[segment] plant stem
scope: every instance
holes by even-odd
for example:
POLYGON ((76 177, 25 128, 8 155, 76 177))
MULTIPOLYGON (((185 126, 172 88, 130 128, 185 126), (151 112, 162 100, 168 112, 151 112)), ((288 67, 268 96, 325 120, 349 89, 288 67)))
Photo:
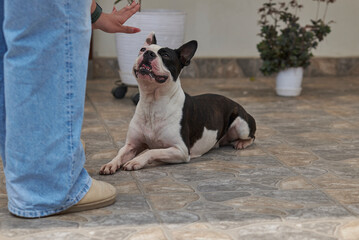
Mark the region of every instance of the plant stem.
POLYGON ((317 22, 319 15, 320 1, 321 0, 317 0, 317 6, 316 19, 317 22))

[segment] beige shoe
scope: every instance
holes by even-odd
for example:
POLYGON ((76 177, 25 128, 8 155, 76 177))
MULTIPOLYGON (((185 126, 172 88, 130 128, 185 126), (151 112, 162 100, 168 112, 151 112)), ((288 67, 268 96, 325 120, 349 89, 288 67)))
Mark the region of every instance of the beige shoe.
POLYGON ((115 202, 116 194, 116 188, 110 184, 102 181, 98 181, 94 179, 92 179, 92 184, 89 191, 87 193, 79 202, 66 210, 59 213, 59 214, 76 212, 89 210, 93 209, 100 208, 111 205, 115 202))

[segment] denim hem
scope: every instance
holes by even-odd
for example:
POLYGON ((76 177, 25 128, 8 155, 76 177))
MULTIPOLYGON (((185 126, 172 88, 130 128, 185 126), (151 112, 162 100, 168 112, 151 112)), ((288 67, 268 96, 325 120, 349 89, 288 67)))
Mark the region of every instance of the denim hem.
POLYGON ((78 195, 74 198, 69 200, 67 200, 65 205, 60 207, 60 208, 55 209, 43 210, 32 210, 34 211, 28 210, 22 210, 17 208, 13 206, 10 200, 9 201, 8 206, 8 210, 13 214, 20 217, 29 218, 38 218, 52 215, 58 213, 59 213, 69 208, 77 203, 86 195, 90 188, 92 183, 92 178, 88 177, 87 183, 85 185, 78 195))

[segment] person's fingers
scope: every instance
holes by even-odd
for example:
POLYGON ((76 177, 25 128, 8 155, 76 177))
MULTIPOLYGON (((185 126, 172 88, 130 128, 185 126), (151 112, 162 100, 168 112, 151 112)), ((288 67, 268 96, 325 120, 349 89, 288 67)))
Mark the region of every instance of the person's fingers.
POLYGON ((117 11, 116 7, 114 5, 112 12, 112 13, 116 13, 117 11))
POLYGON ((123 8, 121 8, 125 11, 129 10, 136 6, 138 4, 134 1, 129 5, 128 5, 123 8))
POLYGON ((117 13, 123 15, 121 14, 126 14, 128 12, 134 12, 132 11, 137 12, 139 10, 140 6, 139 4, 135 4, 134 2, 129 6, 127 6, 123 8, 118 11, 117 12, 117 13))
POLYGON ((119 32, 133 34, 133 33, 137 33, 141 31, 140 29, 135 27, 127 26, 122 25, 121 28, 121 30, 117 32, 119 32))
POLYGON ((125 21, 132 16, 137 12, 139 11, 140 5, 136 5, 136 6, 126 11, 121 14, 121 18, 122 16, 124 20, 125 18, 125 21))

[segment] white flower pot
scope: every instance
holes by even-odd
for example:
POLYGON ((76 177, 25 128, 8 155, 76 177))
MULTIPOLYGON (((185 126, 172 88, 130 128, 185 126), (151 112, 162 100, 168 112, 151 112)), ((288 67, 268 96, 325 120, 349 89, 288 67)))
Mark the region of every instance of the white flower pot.
POLYGON ((299 96, 301 92, 302 88, 301 87, 303 76, 303 69, 302 67, 298 67, 296 68, 290 68, 283 70, 279 72, 276 78, 276 91, 277 95, 282 96, 299 96))
POLYGON ((134 34, 116 33, 116 40, 117 54, 119 66, 119 72, 122 83, 132 86, 137 86, 137 82, 132 73, 133 66, 139 52, 145 41, 147 36, 152 32, 155 32, 158 45, 165 47, 176 48, 180 47, 183 43, 184 37, 184 30, 186 14, 185 12, 166 10, 147 10, 139 12, 132 16, 125 24, 125 25, 137 27, 141 29, 141 32, 134 34))

